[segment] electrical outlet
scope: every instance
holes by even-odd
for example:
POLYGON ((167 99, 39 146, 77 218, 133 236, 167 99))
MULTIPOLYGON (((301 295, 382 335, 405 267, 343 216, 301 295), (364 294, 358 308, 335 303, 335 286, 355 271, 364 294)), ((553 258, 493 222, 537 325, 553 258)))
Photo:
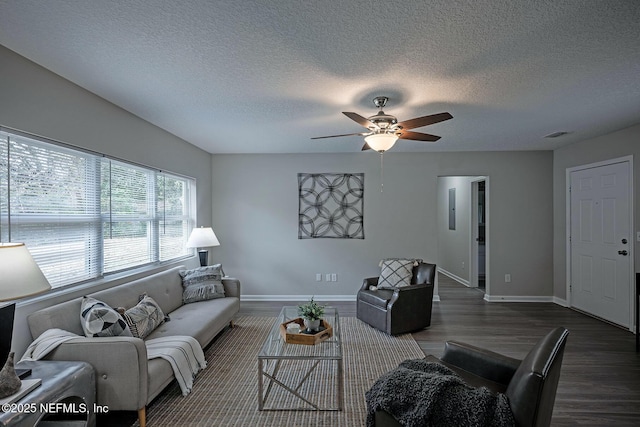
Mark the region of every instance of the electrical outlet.
POLYGON ((465 263, 463 260, 462 264, 462 268, 464 271, 465 267, 465 263))
POLYGON ((331 280, 331 274, 327 273, 326 275, 325 273, 325 281, 330 282, 331 280))
POLYGON ((505 283, 510 283, 511 281, 511 274, 505 274, 505 283))
POLYGON ((337 282, 337 275, 336 273, 332 273, 331 275, 331 279, 333 282, 337 282))
POLYGON ((320 273, 316 273, 316 281, 320 282, 321 280, 322 282, 322 274, 320 273))

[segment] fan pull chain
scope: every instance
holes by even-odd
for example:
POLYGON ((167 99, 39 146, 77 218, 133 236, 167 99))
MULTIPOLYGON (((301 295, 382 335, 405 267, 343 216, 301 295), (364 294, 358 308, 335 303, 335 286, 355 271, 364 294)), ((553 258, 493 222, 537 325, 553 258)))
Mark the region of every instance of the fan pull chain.
POLYGON ((381 170, 381 193, 383 192, 384 182, 384 164, 383 162, 384 152, 381 152, 380 155, 381 164, 380 162, 381 170))

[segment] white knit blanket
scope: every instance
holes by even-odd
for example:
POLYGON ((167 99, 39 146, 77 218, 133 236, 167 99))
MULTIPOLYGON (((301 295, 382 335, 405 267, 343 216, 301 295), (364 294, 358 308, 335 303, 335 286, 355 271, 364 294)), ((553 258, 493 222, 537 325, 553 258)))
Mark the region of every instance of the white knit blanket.
POLYGON ((60 329, 49 329, 44 332, 29 345, 21 359, 21 361, 33 361, 40 360, 63 343, 80 337, 79 335, 60 329))
MULTIPOLYGON (((146 340, 147 359, 162 358, 168 361, 171 365, 183 395, 189 394, 192 388, 195 374, 206 367, 206 362, 202 348, 196 339, 188 336, 173 336, 146 340)), ((32 361, 41 359, 63 343, 80 337, 79 335, 60 329, 51 329, 44 332, 29 345, 21 361, 28 360, 32 361)), ((102 338, 91 338, 97 340, 102 338)))
POLYGON ((182 392, 183 396, 189 394, 193 386, 194 375, 206 367, 206 362, 203 351, 199 343, 195 338, 188 336, 169 336, 145 341, 148 354, 148 359, 158 358, 162 358, 168 361, 172 366, 174 373, 182 392))

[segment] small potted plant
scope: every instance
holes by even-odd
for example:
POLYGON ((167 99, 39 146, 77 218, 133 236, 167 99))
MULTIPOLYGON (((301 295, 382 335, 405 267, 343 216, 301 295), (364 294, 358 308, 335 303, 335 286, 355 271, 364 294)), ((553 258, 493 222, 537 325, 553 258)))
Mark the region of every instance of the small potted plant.
POLYGON ((320 326, 321 319, 324 314, 324 306, 317 304, 312 297, 308 303, 298 306, 298 313, 304 320, 305 325, 308 331, 318 331, 320 326))

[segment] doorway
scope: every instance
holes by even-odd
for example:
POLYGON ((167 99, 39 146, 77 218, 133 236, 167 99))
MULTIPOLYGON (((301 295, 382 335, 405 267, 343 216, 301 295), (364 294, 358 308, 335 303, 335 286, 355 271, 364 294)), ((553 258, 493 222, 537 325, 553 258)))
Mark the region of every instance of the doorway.
POLYGON ((482 176, 471 178, 471 204, 471 232, 469 245, 470 249, 470 287, 476 287, 488 295, 487 284, 487 257, 488 253, 487 249, 488 243, 488 177, 482 176))
POLYGON ((633 308, 632 282, 633 278, 633 194, 632 159, 628 157, 619 159, 567 169, 567 245, 568 249, 567 264, 567 298, 569 306, 626 328, 632 329, 631 315, 633 308))
POLYGON ((438 216, 437 220, 438 238, 438 272, 443 274, 464 285, 482 291, 486 300, 490 294, 490 240, 489 217, 490 213, 489 204, 489 176, 438 176, 438 216))

